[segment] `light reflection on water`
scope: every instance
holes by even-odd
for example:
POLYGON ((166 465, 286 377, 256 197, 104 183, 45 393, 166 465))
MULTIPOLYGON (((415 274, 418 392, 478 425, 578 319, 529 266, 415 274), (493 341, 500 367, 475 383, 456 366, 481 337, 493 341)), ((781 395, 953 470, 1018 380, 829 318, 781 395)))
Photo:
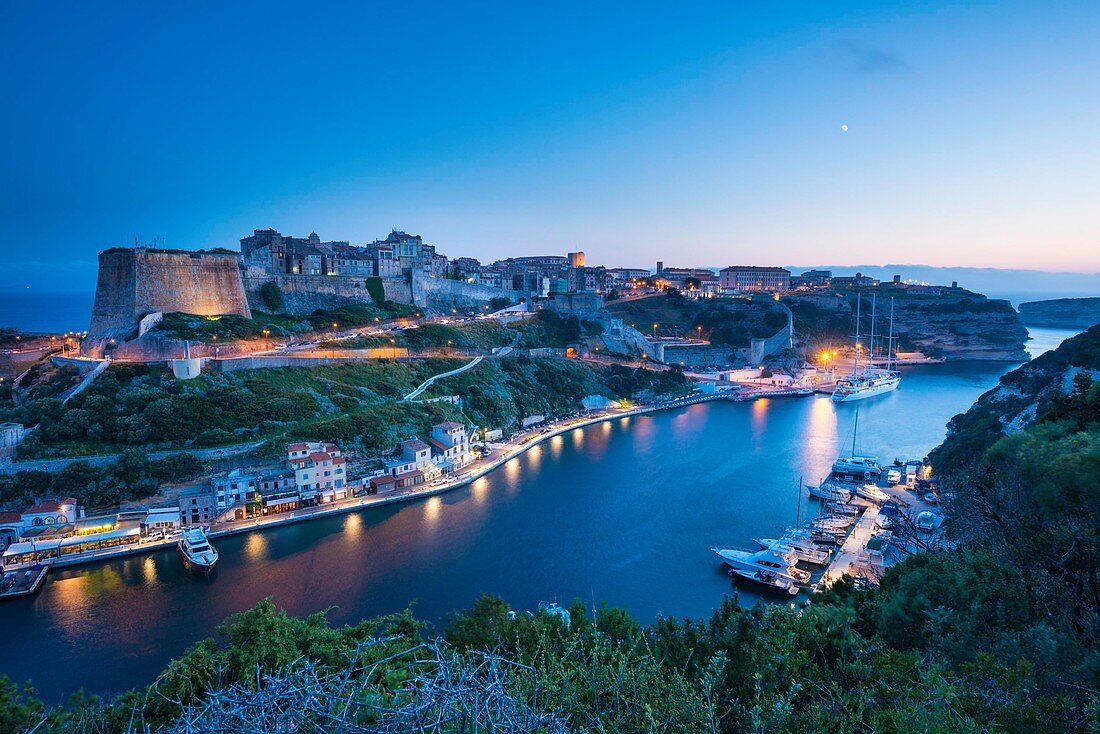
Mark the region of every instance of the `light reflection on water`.
MULTIPOLYGON (((774 535, 796 519, 798 475, 815 482, 827 469, 852 426, 855 410, 815 397, 742 404, 719 402, 599 424, 535 448, 467 488, 431 498, 216 540, 222 561, 210 580, 185 572, 174 550, 55 573, 37 598, 0 605, 0 625, 8 631, 0 673, 34 679, 41 693, 55 700, 81 686, 100 693, 147 683, 168 659, 213 631, 224 618, 269 596, 293 615, 333 607, 332 620, 344 624, 409 606, 424 619, 441 620, 482 593, 498 593, 522 610, 549 599, 567 602, 577 596, 627 607, 645 621, 659 614, 702 616, 736 590, 709 554, 711 543, 747 546, 753 537, 774 535)), ((860 406, 860 446, 887 459, 896 455, 920 458, 943 438, 946 421, 991 386, 1008 365, 944 366, 906 370, 901 390, 860 406)))

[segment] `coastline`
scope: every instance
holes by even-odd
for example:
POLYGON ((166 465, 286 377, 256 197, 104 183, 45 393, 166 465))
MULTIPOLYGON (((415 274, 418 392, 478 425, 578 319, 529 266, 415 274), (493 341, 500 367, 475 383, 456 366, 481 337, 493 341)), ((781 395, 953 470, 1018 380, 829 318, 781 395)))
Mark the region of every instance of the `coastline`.
MULTIPOLYGON (((703 395, 693 395, 669 402, 626 409, 615 413, 584 418, 570 423, 556 426, 544 433, 540 431, 521 435, 517 440, 503 444, 499 455, 476 467, 472 472, 461 474, 452 481, 432 487, 410 491, 397 491, 383 495, 371 495, 343 500, 327 505, 292 511, 261 519, 248 519, 211 527, 206 534, 212 539, 273 528, 300 522, 354 512, 374 507, 427 498, 467 486, 549 439, 572 431, 601 423, 717 400, 737 400, 729 393, 712 393, 703 395)), ((50 564, 50 568, 66 568, 170 549, 176 545, 176 538, 118 547, 86 555, 55 559, 50 564)), ((749 400, 786 396, 788 391, 774 391, 779 394, 764 393, 752 395, 749 400)))

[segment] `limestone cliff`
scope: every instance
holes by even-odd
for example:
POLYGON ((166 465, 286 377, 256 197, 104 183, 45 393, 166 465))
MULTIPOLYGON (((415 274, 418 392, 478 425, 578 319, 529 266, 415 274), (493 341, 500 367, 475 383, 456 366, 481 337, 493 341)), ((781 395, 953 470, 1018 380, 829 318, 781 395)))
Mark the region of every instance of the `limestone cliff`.
POLYGON ((245 296, 236 253, 225 251, 188 251, 139 248, 113 248, 100 253, 96 293, 88 337, 81 348, 87 353, 101 354, 113 338, 117 343, 134 335, 142 317, 155 312, 181 312, 208 316, 231 314, 252 317, 245 296))
MULTIPOLYGON (((928 356, 941 357, 947 360, 1024 361, 1029 358, 1024 346, 1028 336, 1015 311, 1007 301, 988 299, 983 295, 959 289, 941 294, 912 294, 903 289, 885 287, 862 291, 861 334, 866 335, 870 328, 871 294, 877 296, 876 338, 886 334, 891 298, 894 303, 894 332, 898 339, 897 345, 900 351, 919 351, 928 356)), ((844 345, 851 340, 857 295, 851 291, 783 297, 794 313, 797 344, 809 349, 815 349, 822 344, 844 345)), ((878 349, 883 343, 875 341, 878 349)))
POLYGON ((950 423, 948 438, 931 455, 938 472, 950 473, 963 467, 1002 436, 1026 429, 1039 418, 1058 408, 1059 401, 1066 401, 1084 375, 1093 381, 1100 380, 1100 324, 1066 341, 1055 350, 1041 355, 1003 376, 995 388, 987 392, 965 413, 954 417, 950 423))
POLYGON ((1037 326, 1066 327, 1086 329, 1100 322, 1100 297, 1092 298, 1067 298, 1021 303, 1018 308, 1021 321, 1025 324, 1037 326))

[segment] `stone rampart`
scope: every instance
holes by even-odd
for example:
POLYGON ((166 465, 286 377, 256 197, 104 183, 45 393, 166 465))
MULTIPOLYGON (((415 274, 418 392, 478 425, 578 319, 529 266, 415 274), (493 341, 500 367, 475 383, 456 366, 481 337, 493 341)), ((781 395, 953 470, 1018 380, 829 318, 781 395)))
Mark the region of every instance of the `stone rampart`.
POLYGON ((413 303, 427 309, 446 311, 452 308, 480 308, 495 298, 506 297, 514 304, 528 295, 523 292, 480 285, 456 280, 441 278, 415 273, 412 279, 412 289, 413 303))
POLYGON ((251 318, 251 312, 245 296, 237 259, 235 253, 173 251, 139 248, 132 249, 116 248, 100 252, 97 286, 89 334, 81 349, 86 353, 100 354, 111 339, 120 341, 136 334, 141 319, 152 312, 181 312, 199 315, 217 315, 234 314, 251 318))
MULTIPOLYGON (((272 276, 249 268, 244 275, 244 287, 250 303, 258 310, 267 310, 259 295, 260 288, 269 281, 274 281, 284 295, 284 312, 297 316, 304 316, 320 309, 333 309, 356 303, 374 303, 366 286, 366 277, 356 276, 291 275, 281 274, 272 276)), ((383 279, 386 298, 399 303, 413 303, 410 285, 403 279, 388 279, 383 279)))

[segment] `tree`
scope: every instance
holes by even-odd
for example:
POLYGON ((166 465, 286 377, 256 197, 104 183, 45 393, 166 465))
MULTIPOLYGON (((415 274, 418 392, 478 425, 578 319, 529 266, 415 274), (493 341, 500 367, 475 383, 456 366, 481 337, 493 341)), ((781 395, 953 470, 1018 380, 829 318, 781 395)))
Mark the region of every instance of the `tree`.
POLYGON ((505 308, 511 305, 511 301, 508 297, 498 296, 490 299, 489 304, 494 311, 505 308))
POLYGON ((276 282, 272 280, 264 283, 261 287, 259 293, 261 300, 271 313, 278 313, 283 310, 285 303, 283 294, 276 282))

